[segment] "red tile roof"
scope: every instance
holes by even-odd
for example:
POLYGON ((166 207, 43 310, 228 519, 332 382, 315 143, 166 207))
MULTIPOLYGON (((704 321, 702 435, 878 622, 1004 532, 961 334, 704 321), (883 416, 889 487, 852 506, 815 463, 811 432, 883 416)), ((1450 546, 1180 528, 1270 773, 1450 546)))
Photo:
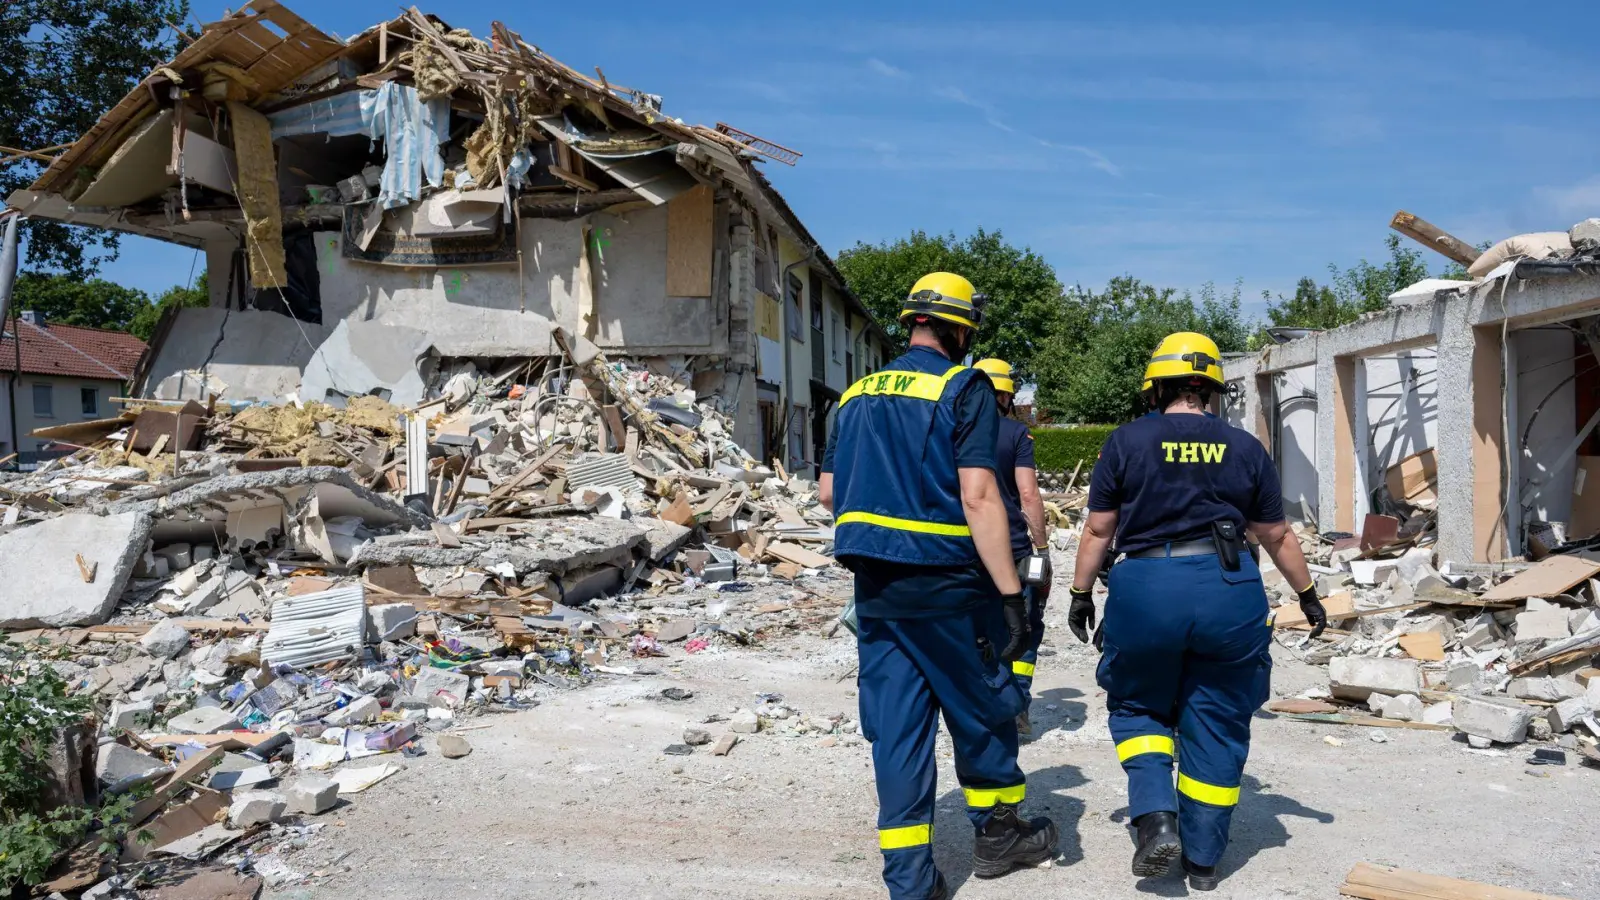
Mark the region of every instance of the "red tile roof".
MULTIPOLYGON (((101 380, 130 381, 135 367, 146 347, 143 341, 128 333, 76 326, 48 323, 42 327, 18 318, 14 324, 21 337, 21 370, 26 373, 101 380)), ((16 343, 11 331, 12 321, 6 321, 4 338, 0 338, 0 374, 15 371, 17 366, 16 343)))

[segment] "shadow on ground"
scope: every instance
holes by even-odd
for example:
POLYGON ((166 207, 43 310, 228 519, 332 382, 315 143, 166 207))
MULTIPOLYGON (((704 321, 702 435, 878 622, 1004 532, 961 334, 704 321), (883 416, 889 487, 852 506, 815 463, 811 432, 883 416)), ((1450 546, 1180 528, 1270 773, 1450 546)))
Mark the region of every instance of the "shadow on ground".
MULTIPOLYGON (((1027 799, 1021 808, 1023 815, 1030 819, 1046 817, 1052 820, 1058 831, 1056 865, 1071 865, 1084 859, 1079 824, 1086 806, 1073 791, 1088 783, 1077 766, 1057 766, 1027 773, 1027 799)), ((967 816, 964 793, 957 785, 941 797, 936 804, 934 854, 936 863, 954 894, 972 875, 973 826, 967 816)))

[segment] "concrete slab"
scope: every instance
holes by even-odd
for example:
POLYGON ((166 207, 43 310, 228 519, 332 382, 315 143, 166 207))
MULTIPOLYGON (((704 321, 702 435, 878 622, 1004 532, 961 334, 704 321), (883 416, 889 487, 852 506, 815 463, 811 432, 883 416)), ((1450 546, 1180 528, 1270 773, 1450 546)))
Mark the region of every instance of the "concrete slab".
POLYGON ((522 536, 482 535, 463 538, 461 548, 442 548, 431 534, 405 534, 379 537, 361 546, 348 563, 353 567, 412 565, 435 567, 473 566, 482 570, 505 562, 520 576, 536 571, 562 575, 607 565, 624 566, 631 562, 635 550, 642 552, 648 543, 645 532, 632 523, 604 518, 572 517, 531 522, 522 528, 522 536))
POLYGON ((78 513, 64 515, 0 536, 0 630, 101 624, 111 615, 145 547, 153 525, 149 517, 136 511, 106 516, 78 513), (86 583, 78 556, 93 575, 93 580, 86 583))

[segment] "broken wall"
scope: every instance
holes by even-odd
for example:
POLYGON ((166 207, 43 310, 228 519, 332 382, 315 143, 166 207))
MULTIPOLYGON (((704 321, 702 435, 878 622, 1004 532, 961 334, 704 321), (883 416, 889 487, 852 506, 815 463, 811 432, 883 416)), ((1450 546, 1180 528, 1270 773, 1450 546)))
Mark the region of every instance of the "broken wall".
POLYGON ((1372 501, 1372 491, 1385 484, 1387 472, 1406 458, 1437 447, 1438 398, 1437 353, 1433 348, 1416 348, 1363 358, 1364 428, 1358 429, 1358 440, 1364 436, 1365 444, 1358 447, 1362 492, 1358 495, 1357 518, 1380 510, 1372 501))
POLYGON ((1273 450, 1278 467, 1286 516, 1293 520, 1303 522, 1316 522, 1318 518, 1318 472, 1315 460, 1318 400, 1316 390, 1316 366, 1307 365, 1273 375, 1276 392, 1278 430, 1273 450))
POLYGON ((1508 338, 1517 366, 1515 407, 1517 423, 1512 439, 1519 454, 1516 473, 1521 486, 1520 499, 1528 522, 1570 522, 1575 462, 1572 456, 1556 467, 1557 458, 1567 450, 1576 432, 1576 392, 1574 382, 1574 344, 1572 331, 1565 327, 1555 326, 1512 332, 1508 338))
MULTIPOLYGON (((323 399, 330 391, 351 395, 387 387, 396 405, 415 405, 425 388, 416 361, 429 354, 446 357, 507 357, 552 355, 559 352, 550 335, 554 325, 592 334, 601 348, 632 356, 680 354, 721 356, 728 351, 727 306, 715 308, 709 289, 705 297, 676 297, 666 294, 670 204, 566 220, 524 218, 521 223, 521 278, 517 266, 399 267, 345 259, 339 232, 321 231, 314 236, 324 320, 318 325, 275 313, 218 308, 182 310, 152 363, 150 386, 175 373, 203 367, 229 385, 228 399, 268 399, 298 390, 302 399, 323 399), (581 326, 584 312, 592 312, 592 331, 581 326)), ((208 253, 211 285, 226 285, 231 247, 208 253)), ((712 236, 705 234, 705 252, 711 254, 712 236)))

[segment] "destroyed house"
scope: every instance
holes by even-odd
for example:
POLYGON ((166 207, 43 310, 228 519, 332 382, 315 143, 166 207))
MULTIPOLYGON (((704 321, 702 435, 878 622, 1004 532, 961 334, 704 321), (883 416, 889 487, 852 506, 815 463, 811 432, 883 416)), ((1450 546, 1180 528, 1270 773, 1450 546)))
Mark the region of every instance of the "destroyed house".
POLYGON ((405 407, 435 394, 448 375, 466 365, 500 376, 532 359, 559 357, 556 329, 690 383, 696 395, 735 419, 737 443, 801 472, 820 462, 829 411, 849 383, 889 359, 890 342, 759 166, 767 161, 793 165, 801 154, 726 125, 690 126, 664 112, 662 98, 576 72, 497 22, 485 39, 412 9, 347 41, 323 33, 273 0, 256 0, 204 31, 168 64, 157 68, 9 203, 24 214, 166 240, 205 252, 211 306, 176 310, 160 323, 132 385, 136 395, 187 400, 218 392, 228 401, 328 401, 372 393, 405 407))
POLYGON ((1388 307, 1342 327, 1322 332, 1276 329, 1280 343, 1228 363, 1230 420, 1257 435, 1278 463, 1287 514, 1328 533, 1362 536, 1362 548, 1393 542, 1434 544, 1440 560, 1462 565, 1600 548, 1600 222, 1593 219, 1558 237, 1565 248, 1547 259, 1502 252, 1531 236, 1512 237, 1481 255, 1468 247, 1451 258, 1469 267, 1475 281, 1426 280, 1391 295, 1388 307))

